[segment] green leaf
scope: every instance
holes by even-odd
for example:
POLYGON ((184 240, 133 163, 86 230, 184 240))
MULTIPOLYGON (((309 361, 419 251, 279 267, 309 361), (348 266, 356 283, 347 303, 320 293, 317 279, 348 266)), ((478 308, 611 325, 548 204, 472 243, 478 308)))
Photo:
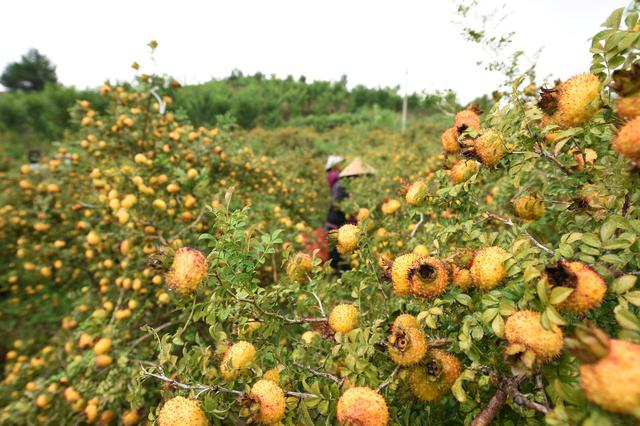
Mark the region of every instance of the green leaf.
POLYGON ((634 287, 637 281, 638 277, 631 275, 623 275, 612 282, 611 286, 611 290, 616 294, 621 294, 625 293, 629 290, 634 287))
POLYGON ((627 15, 625 19, 625 23, 628 29, 633 29, 634 27, 638 21, 638 16, 639 16, 637 12, 632 12, 627 15))
POLYGON ((619 28, 621 21, 625 8, 623 7, 613 11, 609 17, 603 22, 601 26, 608 28, 615 29, 619 29, 619 28))
POLYGON ((566 321, 565 320, 557 311, 553 306, 548 306, 545 312, 551 322, 557 325, 566 325, 566 321))
POLYGON ((617 321, 623 328, 635 331, 640 331, 640 322, 636 316, 628 310, 620 305, 618 305, 614 310, 615 317, 617 321))
POLYGON ((552 305, 555 305, 560 303, 567 299, 573 291, 573 288, 564 287, 555 287, 551 292, 550 298, 549 300, 552 305))
POLYGON ((496 336, 502 338, 504 333, 504 321, 501 315, 497 315, 492 322, 491 326, 496 336))
POLYGON ((583 243, 595 248, 599 248, 601 247, 601 243, 597 236, 594 234, 589 233, 587 234, 583 234, 581 240, 583 243))
POLYGON ((549 303, 547 295, 547 285, 546 285, 544 280, 539 280, 536 287, 538 297, 541 302, 545 305, 549 303))
POLYGON ((466 294, 461 294, 463 293, 456 295, 455 298, 457 302, 465 306, 467 306, 471 303, 472 299, 471 297, 466 294))
POLYGON ((485 310, 482 315, 482 319, 485 324, 489 324, 495 317, 498 313, 498 308, 490 308, 486 310, 485 310))
POLYGON ((624 296, 627 301, 636 306, 640 306, 640 291, 633 291, 628 293, 624 296))
POLYGON ((609 219, 601 226, 600 231, 600 237, 601 241, 605 242, 609 240, 616 230, 618 226, 617 221, 609 219))

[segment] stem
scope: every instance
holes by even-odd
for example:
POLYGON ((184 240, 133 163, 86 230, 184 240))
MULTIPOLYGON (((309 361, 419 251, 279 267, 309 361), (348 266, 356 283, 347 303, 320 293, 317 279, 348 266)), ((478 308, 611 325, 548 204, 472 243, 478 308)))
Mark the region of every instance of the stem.
POLYGON ((400 366, 396 366, 395 368, 389 376, 384 382, 380 384, 377 390, 380 391, 384 388, 389 385, 394 376, 396 375, 399 370, 400 366))
POLYGON ((410 239, 414 238, 417 232, 424 222, 424 214, 422 213, 420 213, 420 218, 419 222, 415 225, 410 235, 410 239))
POLYGON ((245 394, 243 392, 227 388, 217 385, 208 386, 200 384, 188 384, 179 382, 166 376, 161 367, 156 366, 156 368, 159 373, 155 373, 142 367, 142 371, 144 375, 169 383, 171 386, 186 390, 197 390, 199 395, 206 392, 223 392, 241 396, 245 394))
POLYGON ((343 384, 345 379, 343 377, 342 379, 329 373, 318 371, 304 365, 295 361, 292 364, 296 367, 300 368, 309 372, 315 376, 325 378, 330 380, 337 384, 340 388, 343 384))
MULTIPOLYGON (((152 336, 152 334, 146 334, 135 340, 129 345, 129 349, 131 349, 135 347, 142 342, 148 338, 152 336)), ((169 327, 180 323, 180 321, 172 321, 163 324, 154 329, 157 332, 169 327)))
MULTIPOLYGON (((555 254, 555 251, 545 246, 538 241, 525 229, 520 228, 519 230, 528 237, 531 242, 537 247, 547 253, 553 255, 555 254)), ((492 213, 487 213, 486 216, 487 218, 495 220, 509 226, 515 227, 517 228, 516 224, 510 219, 507 219, 492 213)))

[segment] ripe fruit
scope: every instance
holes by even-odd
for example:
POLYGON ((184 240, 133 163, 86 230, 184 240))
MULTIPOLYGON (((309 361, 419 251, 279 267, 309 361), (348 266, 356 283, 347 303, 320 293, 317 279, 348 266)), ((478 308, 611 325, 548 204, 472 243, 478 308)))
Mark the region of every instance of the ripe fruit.
POLYGON ((393 323, 393 327, 404 328, 412 327, 419 328, 419 324, 416 317, 410 314, 402 314, 395 318, 393 323))
POLYGON ((615 151, 632 161, 640 161, 640 117, 637 117, 632 120, 623 126, 617 136, 613 141, 613 147, 615 151))
POLYGON ((193 400, 178 396, 165 402, 158 416, 158 426, 183 426, 187 425, 194 426, 207 426, 209 423, 198 401, 193 400))
POLYGON ((640 116, 640 94, 635 94, 635 95, 623 97, 618 98, 615 105, 616 109, 616 113, 621 117, 627 120, 631 120, 639 116, 640 116))
POLYGON ((472 282, 472 278, 469 269, 459 267, 458 265, 453 264, 451 267, 451 284, 465 291, 471 286, 472 282))
POLYGON ((455 356, 443 350, 437 349, 433 349, 428 352, 424 363, 414 367, 409 370, 407 378, 409 386, 412 392, 418 399, 428 402, 436 401, 442 399, 449 391, 461 373, 461 363, 455 356))
POLYGON ((563 301, 557 305, 559 309, 575 312, 585 312, 598 306, 602 301, 606 292, 607 288, 605 281, 600 275, 584 263, 577 261, 560 260, 556 266, 552 267, 547 267, 545 271, 545 278, 550 285, 555 286, 559 286, 572 288, 573 292, 563 301))
POLYGON ((264 372, 262 376, 264 380, 269 380, 277 384, 280 382, 280 373, 278 369, 279 368, 273 368, 264 372))
POLYGON ((419 256, 429 256, 429 250, 425 245, 421 244, 418 244, 412 251, 413 253, 419 256))
POLYGON ((358 320, 359 312, 357 308, 350 304, 339 304, 333 308, 329 316, 328 321, 330 327, 334 332, 347 333, 354 329, 358 326, 358 320))
POLYGON ((600 81, 595 75, 588 73, 573 77, 565 82, 558 88, 557 107, 557 111, 553 117, 559 125, 566 128, 573 127, 578 127, 589 121, 597 111, 599 107, 599 99, 600 81))
POLYGON ((416 206, 423 202, 428 194, 428 187, 424 181, 418 180, 409 187, 405 197, 406 202, 410 205, 416 206))
POLYGON ((457 153, 462 149, 457 139, 458 135, 457 130, 453 127, 444 131, 441 137, 442 146, 447 153, 451 153, 453 154, 457 153))
POLYGON ((401 366, 406 366, 413 365, 421 361, 424 357, 428 348, 425 334, 419 328, 411 327, 394 327, 391 332, 388 338, 388 350, 390 358, 397 364, 401 366))
POLYGON ((257 409, 253 414, 253 419, 257 422, 266 425, 274 424, 279 422, 284 418, 285 412, 285 403, 284 392, 277 384, 270 380, 258 380, 252 387, 248 395, 257 405, 257 409))
POLYGON ((244 341, 239 341, 226 350, 220 365, 220 372, 225 380, 232 380, 245 373, 255 357, 256 352, 255 348, 251 343, 244 341))
POLYGON ((307 278, 308 274, 312 271, 313 267, 312 257, 308 254, 304 253, 297 253, 294 257, 289 263, 287 270, 287 275, 293 280, 300 283, 304 282, 307 278))
POLYGON ((476 154, 477 154, 483 164, 489 167, 492 167, 498 164, 506 152, 505 144, 502 135, 498 132, 492 129, 490 129, 482 134, 479 138, 477 138, 474 145, 476 154))
POLYGON ((487 291, 491 290, 497 286, 506 276, 507 272, 504 266, 504 262, 508 256, 508 253, 500 247, 495 246, 481 249, 475 254, 470 271, 473 282, 475 286, 482 290, 487 291))
POLYGON ((528 310, 523 310, 515 313, 508 318, 505 324, 504 330, 507 341, 512 345, 521 345, 523 350, 532 352, 542 363, 559 355, 563 346, 563 333, 557 325, 553 324, 550 331, 543 328, 540 322, 541 316, 539 312, 528 310))
POLYGON ((108 352, 109 352, 112 346, 112 340, 109 338, 100 338, 96 344, 95 344, 93 349, 97 356, 98 355, 104 354, 108 352))
POLYGON ((399 209, 401 208, 401 204, 398 200, 394 199, 389 199, 384 202, 381 207, 381 211, 385 214, 389 215, 394 213, 399 209))
POLYGON ((104 354, 100 355, 95 356, 95 363, 97 367, 102 368, 106 367, 112 364, 113 360, 111 356, 104 354))
POLYGON ((182 295, 186 295, 194 292, 199 287, 206 277, 208 265, 205 257, 200 251, 194 248, 186 247, 182 247, 177 250, 171 268, 166 277, 169 288, 182 295))
POLYGON ((409 276, 409 272, 410 266, 420 257, 413 253, 407 253, 409 254, 402 255, 396 258, 391 268, 391 278, 393 287, 396 294, 401 295, 411 294, 411 282, 409 276))
POLYGON ((351 387, 339 398, 337 406, 337 416, 338 422, 342 425, 375 426, 384 426, 388 424, 389 416, 386 402, 382 396, 376 391, 367 387, 351 387))
POLYGON ((438 259, 431 257, 420 257, 410 265, 408 276, 411 283, 411 293, 417 296, 425 298, 433 298, 443 293, 449 283, 449 274, 443 262, 438 259))
POLYGON ((544 213, 545 209, 543 201, 529 195, 525 195, 518 198, 514 201, 514 209, 517 216, 523 219, 528 220, 536 220, 542 217, 544 213))
POLYGON ((357 248, 358 242, 359 230, 356 225, 349 224, 345 224, 338 229, 337 234, 337 249, 340 254, 346 254, 350 253, 357 248))
POLYGON ((475 131, 480 131, 480 119, 477 113, 470 109, 465 109, 457 113, 454 118, 454 128, 457 130, 458 134, 463 133, 466 129, 471 129, 475 131))
POLYGON ((125 412, 122 416, 122 422, 124 426, 133 426, 139 423, 140 419, 139 415, 138 415, 137 411, 133 410, 130 410, 125 412))
POLYGON ((449 172, 450 177, 454 183, 458 184, 466 182, 470 178, 479 171, 480 167, 480 163, 474 160, 461 159, 453 165, 449 172))

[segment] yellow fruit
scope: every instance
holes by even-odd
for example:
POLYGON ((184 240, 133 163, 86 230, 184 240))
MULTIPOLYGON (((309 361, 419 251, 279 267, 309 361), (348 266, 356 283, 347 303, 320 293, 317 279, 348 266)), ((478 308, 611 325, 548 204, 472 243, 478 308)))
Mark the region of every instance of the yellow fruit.
POLYGON ((333 308, 329 316, 328 322, 330 327, 334 332, 347 333, 354 329, 358 326, 358 320, 359 312, 357 308, 350 304, 339 304, 333 308))
POLYGON ((414 315, 408 314, 402 314, 395 318, 393 323, 393 327, 403 328, 407 328, 411 327, 420 329, 417 319, 414 315))
POLYGON ((308 254, 304 253, 297 253, 294 257, 289 263, 287 270, 287 275, 293 280, 299 283, 301 283, 307 280, 308 274, 312 271, 313 267, 312 257, 308 254))
POLYGON ((340 254, 346 254, 350 253, 357 248, 358 243, 359 231, 358 227, 354 225, 350 224, 345 224, 338 229, 337 234, 337 249, 340 254))
POLYGON ((504 262, 508 256, 508 253, 500 247, 495 246, 481 249, 474 256, 470 271, 473 282, 476 287, 484 291, 491 290, 501 283, 506 276, 507 272, 504 266, 504 262))
POLYGON ((640 345, 612 338, 609 342, 609 353, 592 364, 584 364, 580 366, 580 385, 587 399, 607 410, 618 413, 627 414, 640 418, 640 345))
POLYGON ((391 270, 391 278, 395 294, 404 295, 410 294, 411 290, 411 281, 409 277, 410 267, 419 257, 416 253, 409 253, 408 254, 402 255, 394 260, 391 270))
POLYGON ((168 287, 181 295, 187 295, 197 290, 207 276, 208 263, 203 254, 197 249, 189 247, 180 247, 176 252, 172 266, 166 277, 168 287))
POLYGON ((493 129, 490 129, 482 134, 475 142, 475 151, 483 165, 490 167, 492 167, 498 164, 506 152, 505 143, 501 134, 493 129))
POLYGON ((85 349, 89 347, 93 344, 93 337, 86 333, 84 333, 80 335, 78 346, 82 349, 85 349))
POLYGON ((209 422, 198 401, 178 396, 165 402, 158 416, 158 426, 207 426, 209 422))
POLYGON ((124 426, 133 426, 138 424, 140 420, 140 418, 136 410, 129 410, 122 415, 122 422, 124 426))
POLYGON ((36 405, 37 407, 42 409, 47 408, 51 399, 47 394, 40 394, 36 399, 36 405))
POLYGON ((96 354, 99 355, 109 352, 112 346, 112 340, 109 338, 100 338, 96 344, 95 344, 93 349, 96 354))
POLYGON ((270 380, 258 380, 252 387, 248 395, 256 404, 258 408, 253 414, 254 420, 260 424, 269 425, 280 422, 284 418, 285 412, 285 403, 284 392, 277 384, 270 380))
POLYGON ((110 425, 113 420, 115 416, 112 410, 106 410, 102 412, 98 421, 98 424, 103 425, 110 425))
POLYGON ((343 395, 339 398, 337 406, 337 419, 340 425, 347 426, 353 425, 364 426, 387 426, 389 419, 388 409, 384 398, 376 391, 367 387, 353 387, 345 391, 343 395))
POLYGON ((313 340, 318 337, 319 337, 319 332, 310 330, 306 331, 302 334, 301 339, 306 343, 304 344, 308 345, 312 344, 313 340))
POLYGON ((557 106, 557 110, 553 117, 556 122, 561 126, 565 128, 581 126, 590 120, 597 111, 600 104, 599 100, 600 82, 595 75, 587 73, 573 77, 562 84, 558 89, 557 106))
POLYGON ((640 94, 635 94, 635 95, 623 97, 618 98, 615 105, 617 114, 621 117, 627 120, 631 120, 639 116, 640 116, 640 94))
POLYGON ((563 301, 556 306, 560 309, 575 312, 586 312, 598 306, 602 301, 607 290, 606 284, 603 278, 596 272, 584 263, 577 261, 560 260, 556 266, 546 268, 545 273, 545 279, 551 285, 572 288, 573 292, 563 301))
POLYGON ((393 214, 398 210, 401 208, 401 204, 398 200, 394 199, 389 199, 391 200, 387 200, 382 204, 381 209, 381 211, 385 214, 389 215, 393 214))
POLYGON ((480 163, 474 160, 468 160, 462 159, 455 163, 449 172, 450 177, 454 183, 458 184, 466 182, 470 178, 479 171, 480 167, 480 163))
POLYGON ((220 365, 220 371, 225 380, 232 380, 245 373, 255 358, 256 351, 254 346, 250 343, 245 341, 239 341, 233 345, 225 352, 220 365))
POLYGON ((515 313, 508 318, 505 324, 504 330, 505 336, 508 342, 513 345, 521 345, 527 350, 533 352, 540 361, 544 362, 559 355, 563 346, 563 334, 561 330, 557 325, 553 324, 550 331, 543 328, 540 322, 541 316, 539 312, 528 310, 523 310, 515 313))
POLYGON ((517 198, 514 202, 514 209, 517 216, 523 219, 528 220, 536 220, 542 217, 545 210, 545 206, 543 201, 536 198, 532 196, 527 195, 517 198))
POLYGON ((401 366, 408 366, 413 365, 421 361, 424 357, 428 348, 425 334, 419 328, 411 327, 404 328, 394 327, 391 332, 388 338, 388 353, 393 362, 401 366))
POLYGON ((424 181, 418 180, 411 185, 408 190, 405 197, 406 202, 410 205, 416 206, 423 202, 428 194, 428 187, 424 181))
POLYGON ((461 373, 461 363, 455 356, 443 350, 437 349, 433 349, 428 352, 424 362, 420 365, 411 368, 408 373, 407 380, 412 393, 419 399, 423 401, 430 402, 437 401, 443 398, 449 391, 461 373))
POLYGON ((631 161, 640 161, 640 117, 636 117, 622 127, 617 136, 613 141, 613 146, 614 150, 631 161))
POLYGON ((90 231, 87 235, 86 240, 88 244, 92 245, 96 245, 100 243, 101 239, 99 235, 94 231, 90 231))
POLYGON ((449 274, 443 262, 438 259, 431 257, 420 257, 410 265, 408 277, 411 283, 411 293, 417 296, 425 298, 434 298, 444 292, 449 283, 449 274))
POLYGON ((370 217, 370 213, 369 209, 365 208, 359 208, 356 215, 356 219, 358 223, 362 222, 362 221, 366 220, 370 217))
POLYGON ((429 256, 429 249, 424 245, 422 244, 418 244, 412 251, 413 253, 419 256, 429 256))
POLYGON ((106 367, 112 364, 113 360, 111 356, 103 354, 101 355, 97 355, 95 358, 95 362, 97 367, 102 368, 106 367))
POLYGON ((465 109, 457 113, 454 118, 454 128, 457 130, 458 134, 463 133, 466 129, 471 129, 475 131, 480 131, 480 119, 477 113, 470 109, 465 109))
POLYGON ((444 131, 441 137, 442 146, 447 153, 451 153, 453 154, 457 153, 462 149, 458 141, 458 133, 456 129, 452 127, 444 131))
POLYGON ((280 373, 278 369, 279 368, 273 368, 268 370, 263 373, 263 379, 265 380, 269 380, 277 384, 279 383, 280 379, 280 373))
POLYGON ((468 290, 472 283, 472 278, 469 269, 462 268, 454 264, 451 267, 451 281, 452 285, 458 287, 464 291, 468 290))
POLYGON ((93 404, 88 404, 85 409, 84 412, 86 416, 87 420, 87 423, 94 423, 98 416, 98 409, 97 405, 93 404))

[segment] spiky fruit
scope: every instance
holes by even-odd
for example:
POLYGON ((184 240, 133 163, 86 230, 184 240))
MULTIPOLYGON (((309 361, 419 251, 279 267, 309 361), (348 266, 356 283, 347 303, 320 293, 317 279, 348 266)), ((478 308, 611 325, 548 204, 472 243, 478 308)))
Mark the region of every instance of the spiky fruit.
POLYGON ((287 270, 287 275, 293 280, 299 283, 304 282, 307 278, 308 274, 312 271, 313 267, 313 263, 312 258, 309 254, 303 253, 297 253, 294 257, 289 263, 287 270))
POLYGON ((285 414, 285 399, 283 390, 274 382, 270 380, 258 380, 252 387, 248 395, 257 405, 258 409, 253 414, 253 419, 260 424, 269 425, 277 423, 283 419, 285 414))
POLYGON ((416 317, 410 314, 402 314, 395 318, 393 323, 393 327, 402 328, 407 328, 411 327, 415 328, 419 328, 419 324, 416 317))
POLYGON ((391 270, 391 278, 394 292, 399 295, 406 295, 411 293, 411 281, 409 277, 410 266, 420 257, 414 253, 409 253, 398 257, 397 257, 393 263, 391 270))
POLYGON ((408 366, 413 365, 421 361, 424 357, 428 348, 425 334, 419 328, 411 327, 404 328, 394 327, 391 332, 388 338, 388 353, 393 362, 401 366, 408 366))
POLYGON ((460 145, 457 138, 458 137, 458 133, 456 129, 452 127, 444 131, 441 138, 442 145, 445 151, 452 154, 458 153, 461 149, 460 145))
POLYGON ((573 292, 563 301, 556 306, 560 309, 575 312, 585 312, 598 306, 602 301, 606 292, 607 288, 605 281, 598 273, 584 263, 577 261, 560 260, 555 266, 546 268, 545 273, 545 279, 551 285, 572 288, 573 292))
POLYGON ((358 326, 358 320, 359 312, 357 308, 350 304, 339 304, 333 308, 329 316, 328 322, 330 327, 334 332, 347 333, 354 329, 358 326))
POLYGON ((562 84, 558 89, 558 94, 557 111, 554 116, 559 125, 566 128, 581 126, 590 120, 597 111, 600 103, 599 100, 600 82, 597 76, 588 73, 573 77, 562 84))
POLYGON ((394 199, 389 199, 384 202, 381 207, 381 211, 385 214, 389 215, 395 213, 401 207, 401 203, 398 200, 394 199))
POLYGON ((198 249, 187 247, 182 247, 177 250, 171 268, 167 274, 166 279, 169 288, 182 295, 187 295, 193 293, 199 287, 206 277, 208 265, 205 257, 198 249))
POLYGON ((431 257, 420 257, 410 265, 408 276, 411 282, 411 293, 417 296, 425 298, 433 298, 443 293, 449 283, 449 274, 443 262, 438 259, 431 257))
POLYGON ((640 160, 640 116, 632 120, 623 126, 613 141, 613 146, 614 150, 628 159, 635 162, 640 160))
POLYGON ((415 396, 422 401, 431 402, 440 400, 447 394, 461 373, 461 363, 455 356, 443 350, 437 349, 431 349, 427 354, 425 361, 420 365, 411 368, 408 372, 407 378, 410 389, 415 396))
POLYGON ((253 361, 256 353, 255 347, 251 343, 244 341, 240 341, 229 347, 223 356, 220 366, 220 372, 225 380, 232 380, 245 373, 253 361))
POLYGON ((636 94, 632 96, 622 97, 618 98, 615 105, 617 114, 621 117, 627 120, 631 120, 639 116, 640 116, 640 94, 636 94))
POLYGON ((476 287, 484 291, 491 290, 501 283, 506 276, 507 272, 504 266, 504 262, 509 255, 503 248, 496 246, 479 249, 473 259, 470 271, 473 282, 476 287))
POLYGON ((264 372, 262 376, 264 380, 269 380, 277 384, 280 382, 280 373, 278 369, 279 368, 273 368, 264 372))
POLYGON ((357 226, 350 224, 345 224, 338 229, 337 234, 337 249, 340 254, 346 254, 350 253, 356 249, 358 244, 359 230, 357 226))
POLYGON ((344 426, 356 425, 361 426, 384 426, 388 424, 389 418, 387 405, 383 397, 376 391, 367 387, 351 387, 339 398, 337 406, 337 418, 339 423, 344 426))
POLYGON ((419 256, 429 256, 430 253, 428 248, 423 244, 418 244, 412 251, 413 253, 419 256))
POLYGON ((209 423, 198 401, 193 400, 178 396, 165 402, 158 416, 158 426, 182 426, 186 425, 199 426, 207 426, 209 423))
POLYGON ((454 127, 459 134, 464 132, 465 130, 470 129, 476 131, 480 131, 480 119, 477 113, 470 109, 465 109, 457 113, 454 118, 454 127))
POLYGON ((450 177, 454 183, 458 184, 466 182, 472 176, 478 172, 480 168, 480 164, 476 160, 471 160, 461 159, 453 165, 449 172, 450 177))
POLYGON ((428 194, 428 187, 426 183, 422 180, 418 180, 409 187, 405 197, 406 202, 410 205, 416 206, 423 202, 428 194))
POLYGON ((503 137, 500 133, 492 129, 490 129, 482 134, 475 142, 475 151, 483 165, 490 167, 492 167, 498 164, 506 152, 506 149, 503 137))
POLYGON ((528 310, 523 310, 515 313, 508 318, 505 324, 504 330, 507 341, 512 345, 518 345, 522 346, 524 350, 531 351, 539 361, 544 362, 559 355, 563 346, 563 334, 560 328, 554 324, 551 325, 552 330, 546 330, 541 324, 541 316, 539 312, 528 310))
POLYGON ((536 220, 542 217, 544 213, 545 209, 544 202, 537 198, 529 195, 525 195, 518 198, 514 201, 514 209, 517 216, 523 219, 528 220, 536 220))
POLYGON ((451 281, 452 285, 459 288, 464 291, 468 290, 472 283, 471 273, 470 273, 469 269, 459 267, 458 265, 453 264, 451 267, 451 281))

